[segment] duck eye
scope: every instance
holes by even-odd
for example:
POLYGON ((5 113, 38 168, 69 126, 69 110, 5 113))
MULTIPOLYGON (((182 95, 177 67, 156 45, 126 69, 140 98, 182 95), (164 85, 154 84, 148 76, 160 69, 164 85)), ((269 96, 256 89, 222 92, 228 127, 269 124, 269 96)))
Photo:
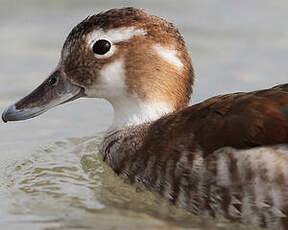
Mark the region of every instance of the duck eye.
POLYGON ((99 39, 101 40, 96 41, 93 46, 93 48, 92 48, 94 53, 96 54, 103 55, 109 51, 111 47, 111 43, 108 41, 103 39, 99 39))

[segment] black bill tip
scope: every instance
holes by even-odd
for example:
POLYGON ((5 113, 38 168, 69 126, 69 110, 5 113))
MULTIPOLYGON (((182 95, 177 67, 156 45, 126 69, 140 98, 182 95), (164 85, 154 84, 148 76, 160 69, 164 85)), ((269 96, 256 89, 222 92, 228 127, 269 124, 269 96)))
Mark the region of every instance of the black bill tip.
POLYGON ((12 112, 16 110, 15 105, 12 105, 10 106, 4 110, 4 112, 2 114, 2 119, 4 123, 7 123, 9 120, 10 115, 14 113, 12 112))
POLYGON ((2 114, 2 118, 3 122, 7 123, 9 121, 15 121, 24 120, 37 116, 42 113, 46 111, 47 110, 37 108, 27 109, 18 110, 15 105, 16 104, 14 104, 6 108, 2 114))
POLYGON ((5 114, 3 112, 2 117, 2 119, 4 123, 5 123, 9 122, 5 119, 5 114))

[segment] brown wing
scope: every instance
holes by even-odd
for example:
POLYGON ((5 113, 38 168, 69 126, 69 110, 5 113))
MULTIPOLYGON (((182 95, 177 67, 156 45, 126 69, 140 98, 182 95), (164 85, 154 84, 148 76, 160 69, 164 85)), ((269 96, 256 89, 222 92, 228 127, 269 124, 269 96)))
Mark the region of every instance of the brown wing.
POLYGON ((196 140, 195 144, 200 145, 204 152, 208 154, 221 147, 228 146, 242 149, 245 148, 283 143, 288 143, 288 84, 280 85, 270 89, 246 93, 239 93, 217 96, 178 112, 165 117, 159 120, 151 127, 149 136, 153 133, 153 138, 161 139, 162 143, 172 146, 178 142, 188 144, 189 140, 191 146, 191 136, 193 133, 193 140, 196 140))

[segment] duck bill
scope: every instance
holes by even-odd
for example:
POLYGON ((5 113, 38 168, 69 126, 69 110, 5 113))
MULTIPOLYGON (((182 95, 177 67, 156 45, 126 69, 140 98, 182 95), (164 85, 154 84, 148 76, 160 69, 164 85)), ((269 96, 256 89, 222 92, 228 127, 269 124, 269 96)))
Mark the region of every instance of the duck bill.
POLYGON ((31 93, 14 104, 10 106, 3 112, 2 117, 3 122, 16 121, 29 119, 37 116, 43 113, 56 106, 76 99, 80 97, 84 96, 84 90, 80 87, 73 84, 67 79, 63 76, 61 76, 61 73, 56 71, 56 72, 52 74, 39 86, 31 93))

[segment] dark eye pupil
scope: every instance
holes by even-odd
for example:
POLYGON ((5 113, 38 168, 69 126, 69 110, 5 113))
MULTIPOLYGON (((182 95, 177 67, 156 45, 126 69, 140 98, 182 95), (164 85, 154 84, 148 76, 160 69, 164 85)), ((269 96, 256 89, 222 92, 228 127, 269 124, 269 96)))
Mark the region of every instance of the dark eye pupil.
POLYGON ((93 52, 96 54, 103 55, 109 51, 111 47, 111 45, 109 41, 102 39, 97 41, 96 41, 94 45, 93 46, 93 52))

